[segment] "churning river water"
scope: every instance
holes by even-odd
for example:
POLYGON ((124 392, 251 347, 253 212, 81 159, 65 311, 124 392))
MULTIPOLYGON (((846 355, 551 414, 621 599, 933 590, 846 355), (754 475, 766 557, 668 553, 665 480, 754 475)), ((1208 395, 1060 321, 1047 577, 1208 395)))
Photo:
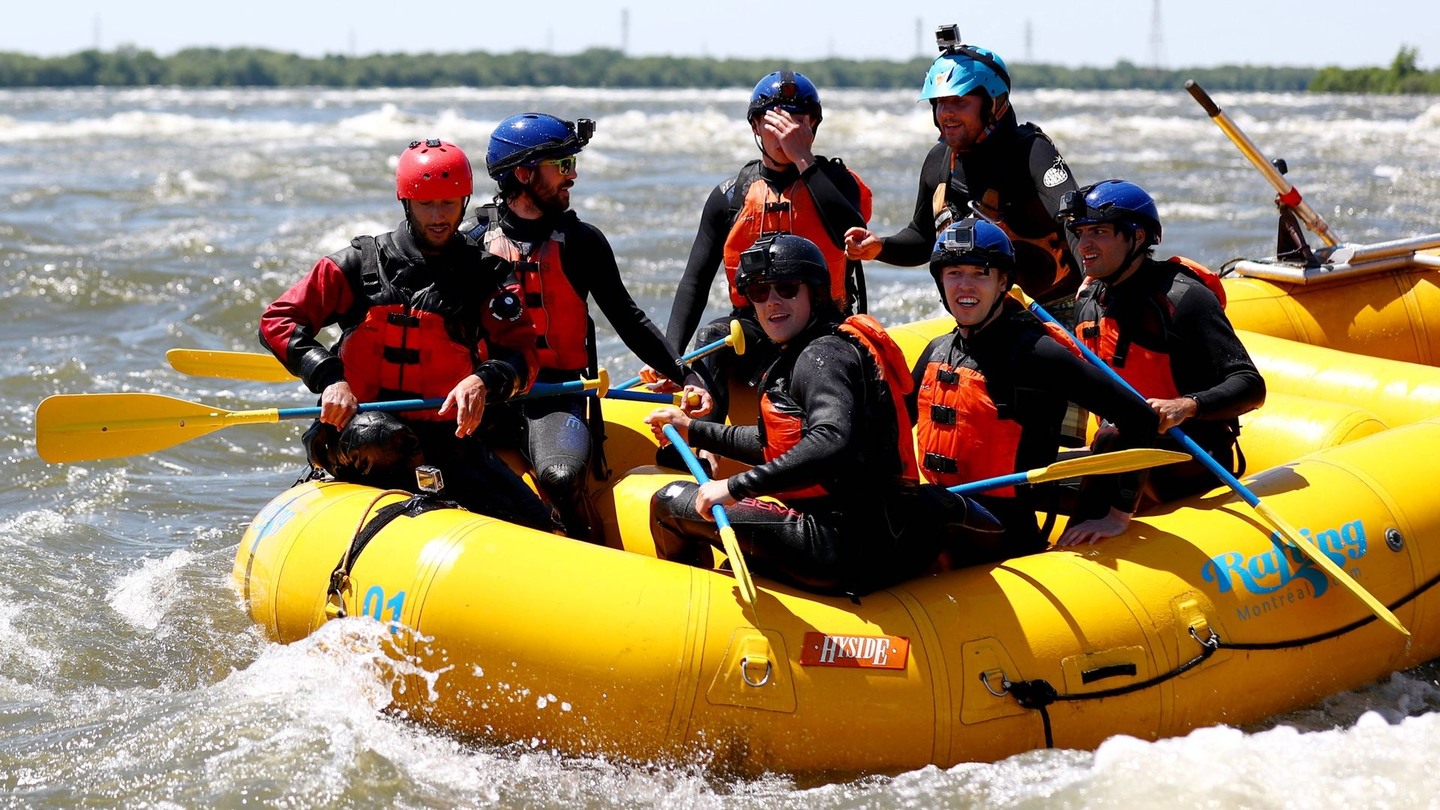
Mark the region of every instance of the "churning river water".
MULTIPOLYGON (((181 89, 0 90, 0 325, 0 461, 7 472, 0 481, 0 807, 727 806, 832 807, 1436 806, 1440 792, 1440 687, 1431 666, 1403 673, 1250 728, 1212 728, 1154 743, 1115 737, 1093 752, 1041 750, 1002 761, 817 786, 778 776, 735 783, 693 767, 638 766, 558 756, 535 744, 480 745, 385 716, 379 637, 363 621, 333 622, 306 642, 275 646, 251 626, 228 581, 235 547, 249 519, 302 469, 298 422, 231 428, 152 455, 87 463, 49 465, 35 456, 34 406, 51 393, 151 391, 237 410, 314 404, 300 387, 184 377, 168 368, 164 354, 172 347, 257 351, 256 321, 264 305, 352 235, 392 229, 401 215, 393 196, 393 157, 413 138, 453 139, 477 157, 498 120, 529 109, 597 119, 598 133, 581 158, 574 205, 609 236, 635 299, 663 325, 706 193, 757 151, 742 120, 746 91, 181 89)), ((1161 249, 1210 263, 1274 254, 1273 192, 1183 90, 1170 92, 1019 91, 1014 106, 1053 137, 1082 184, 1116 176, 1138 181, 1158 198, 1167 237, 1161 249)), ((1440 231, 1440 102, 1433 98, 1214 93, 1217 101, 1269 156, 1288 160, 1293 181, 1345 241, 1370 242, 1440 231)), ((816 151, 844 158, 875 190, 875 230, 890 233, 910 218, 920 160, 936 133, 911 92, 828 92, 816 151)), ((923 270, 868 266, 871 311, 888 324, 940 314, 933 286, 923 270)), ((600 319, 602 363, 623 374, 639 366, 600 319)), ((711 315, 724 312, 717 286, 711 315)))

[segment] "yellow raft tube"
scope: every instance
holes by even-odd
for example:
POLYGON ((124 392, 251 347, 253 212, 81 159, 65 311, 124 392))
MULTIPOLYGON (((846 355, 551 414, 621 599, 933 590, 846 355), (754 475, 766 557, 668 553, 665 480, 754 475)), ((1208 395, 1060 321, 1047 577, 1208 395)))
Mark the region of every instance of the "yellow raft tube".
MULTIPOLYGON (((1432 484, 1440 437, 1440 414, 1440 369, 1245 335, 1273 390, 1270 404, 1249 419, 1242 434, 1255 493, 1390 607, 1413 634, 1407 638, 1374 619, 1362 604, 1276 537, 1238 497, 1223 489, 1137 517, 1124 535, 1078 551, 1056 550, 995 565, 926 576, 855 600, 820 597, 762 581, 754 611, 742 604, 732 575, 656 560, 647 520, 650 494, 683 473, 651 467, 654 447, 632 403, 607 403, 610 460, 624 474, 595 492, 613 547, 592 546, 452 509, 394 519, 357 555, 342 595, 345 613, 391 623, 394 652, 431 676, 396 675, 394 706, 409 717, 486 739, 535 742, 562 752, 649 761, 698 761, 725 773, 783 772, 839 776, 988 761, 1045 746, 1090 749, 1115 733, 1156 740, 1209 724, 1253 722, 1440 656, 1440 503, 1432 484), (1396 390, 1430 398, 1416 408, 1391 403, 1396 390)), ((282 643, 303 638, 328 620, 326 586, 361 525, 404 495, 337 483, 310 483, 286 491, 262 510, 240 542, 233 575, 255 621, 282 643)), ((941 319, 894 330, 911 355, 948 324, 941 319)))

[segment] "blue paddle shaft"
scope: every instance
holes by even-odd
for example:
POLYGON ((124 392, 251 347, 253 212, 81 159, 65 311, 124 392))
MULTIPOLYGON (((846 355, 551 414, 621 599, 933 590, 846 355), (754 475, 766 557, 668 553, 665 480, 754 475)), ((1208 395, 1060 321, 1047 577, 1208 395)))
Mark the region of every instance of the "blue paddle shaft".
MULTIPOLYGON (((1182 431, 1179 427, 1175 426, 1166 431, 1167 435, 1179 442, 1191 455, 1244 500, 1253 507, 1259 505, 1260 499, 1208 453, 1182 431)), ((1141 400, 1147 400, 1107 363, 1097 355, 1079 339, 1073 341, 1089 361, 1117 383, 1141 400)), ((1036 316, 1047 322, 1065 328, 1037 302, 1032 302, 1028 307, 1036 316)))
MULTIPOLYGON (((664 434, 674 446, 694 478, 700 484, 708 483, 710 479, 700 462, 688 445, 681 437, 673 425, 665 424, 662 429, 664 434)), ((712 514, 718 526, 723 529, 730 526, 727 515, 722 505, 717 504, 712 507, 712 514)))
MULTIPOLYGON (((438 409, 444 402, 444 398, 434 398, 365 403, 358 405, 357 412, 402 412, 438 409)), ((586 380, 576 380, 560 383, 537 383, 532 386, 531 390, 512 399, 534 398, 560 395, 570 393, 589 393, 594 389, 586 389, 586 380)), ((287 408, 277 409, 278 419, 282 420, 319 417, 322 409, 318 406, 287 408)), ((674 401, 669 397, 662 395, 663 399, 655 401, 668 402, 674 401)))
MULTIPOLYGON (((712 342, 683 355, 679 358, 682 363, 699 358, 728 345, 730 336, 712 342)), ((641 377, 637 375, 617 385, 612 387, 612 392, 617 389, 622 390, 632 388, 642 382, 641 377)))

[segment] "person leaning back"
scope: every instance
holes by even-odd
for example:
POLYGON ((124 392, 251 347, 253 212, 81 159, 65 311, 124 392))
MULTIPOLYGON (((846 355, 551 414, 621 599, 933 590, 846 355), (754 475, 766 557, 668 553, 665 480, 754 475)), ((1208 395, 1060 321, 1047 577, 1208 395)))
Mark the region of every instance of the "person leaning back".
POLYGON ((719 542, 710 507, 724 504, 739 542, 757 574, 819 592, 862 594, 928 571, 951 533, 998 533, 994 519, 970 501, 934 486, 919 485, 910 422, 902 399, 910 383, 905 357, 879 323, 866 314, 844 318, 828 294, 830 274, 824 255, 816 245, 796 234, 764 237, 741 256, 737 284, 755 308, 761 326, 779 351, 762 382, 758 425, 734 426, 694 420, 674 408, 659 408, 646 418, 658 438, 670 424, 693 445, 755 465, 746 471, 701 485, 677 482, 661 488, 651 500, 651 519, 660 557, 702 566, 719 542), (780 504, 759 497, 772 495, 780 504))

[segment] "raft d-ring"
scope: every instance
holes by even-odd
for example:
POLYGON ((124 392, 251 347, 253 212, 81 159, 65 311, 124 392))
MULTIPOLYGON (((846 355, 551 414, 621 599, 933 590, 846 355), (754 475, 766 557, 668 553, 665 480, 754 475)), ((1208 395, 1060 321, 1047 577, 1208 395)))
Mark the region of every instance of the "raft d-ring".
POLYGON ((768 658, 758 658, 755 663, 764 662, 764 671, 762 677, 757 681, 752 681, 748 673, 748 669, 752 659, 748 655, 740 659, 740 673, 743 681, 749 686, 758 688, 767 684, 771 677, 773 670, 772 664, 768 658))
POLYGON ((1011 683, 1001 670, 993 670, 986 672, 981 672, 978 677, 989 693, 998 698, 1004 698, 1009 692, 1011 683), (991 678, 998 676, 1001 690, 997 692, 991 685, 991 678))

